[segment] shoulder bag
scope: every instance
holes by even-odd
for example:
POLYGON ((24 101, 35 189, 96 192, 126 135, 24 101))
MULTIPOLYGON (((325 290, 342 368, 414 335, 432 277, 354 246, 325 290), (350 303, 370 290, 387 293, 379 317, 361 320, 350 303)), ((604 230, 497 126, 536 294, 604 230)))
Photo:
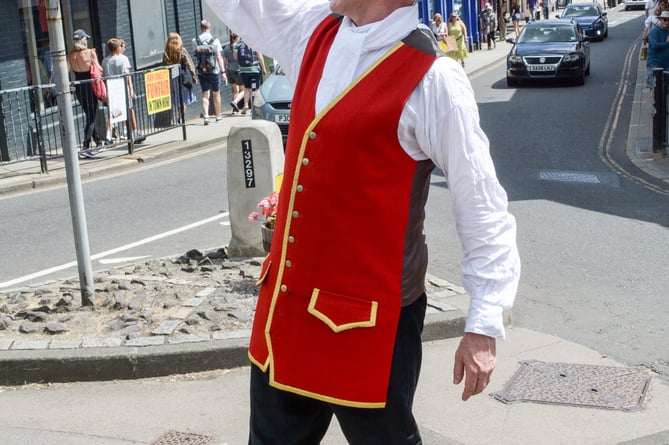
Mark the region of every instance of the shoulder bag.
POLYGON ((97 63, 93 59, 91 51, 90 72, 91 86, 94 93, 98 100, 103 102, 107 102, 107 91, 105 83, 103 79, 103 75, 97 63))
POLYGON ((182 55, 180 61, 180 78, 182 86, 186 88, 191 89, 195 82, 193 75, 189 68, 188 63, 184 55, 182 55))

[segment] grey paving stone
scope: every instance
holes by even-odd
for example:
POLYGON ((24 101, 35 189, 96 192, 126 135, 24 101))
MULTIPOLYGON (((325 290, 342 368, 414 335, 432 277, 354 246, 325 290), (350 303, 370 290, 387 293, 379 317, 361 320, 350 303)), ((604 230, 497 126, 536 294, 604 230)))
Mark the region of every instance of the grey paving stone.
POLYGON ((121 338, 94 338, 90 339, 87 339, 82 342, 82 348, 105 347, 116 347, 121 346, 122 342, 121 338))
POLYGON ((50 349, 77 349, 81 347, 83 342, 82 340, 53 340, 50 345, 50 349))
POLYGON ((197 307, 202 304, 205 300, 204 298, 199 298, 195 297, 197 298, 192 298, 183 303, 183 306, 190 307, 197 307))
POLYGON ((180 285, 187 285, 193 283, 189 280, 181 279, 169 279, 167 282, 171 284, 180 285))
POLYGON ((176 328, 181 322, 181 320, 166 320, 161 323, 157 328, 152 331, 152 335, 170 335, 176 328))
POLYGON ((8 339, 0 339, 0 350, 8 350, 12 344, 14 340, 8 339))
POLYGON ((49 344, 49 340, 15 340, 11 348, 13 350, 33 350, 48 349, 49 344))
POLYGON ((429 295, 434 298, 444 298, 453 297, 459 295, 458 293, 452 290, 448 289, 444 289, 436 292, 434 292, 430 294, 429 295))
POLYGON ((134 280, 141 281, 148 281, 155 282, 166 281, 168 278, 159 276, 137 275, 110 275, 107 279, 114 279, 126 281, 130 281, 134 280))
POLYGON ((173 344, 190 343, 208 341, 210 336, 204 336, 189 334, 178 334, 168 338, 168 343, 173 344))
POLYGON ((216 288, 214 287, 208 287, 198 292, 195 297, 198 298, 205 298, 209 296, 215 292, 216 288))
POLYGON ((193 310, 191 307, 182 307, 178 309, 177 309, 174 314, 171 315, 171 318, 176 319, 183 320, 187 318, 192 314, 193 310))
POLYGON ((128 340, 125 342, 125 346, 139 347, 150 346, 156 346, 163 345, 165 337, 161 336, 152 336, 150 337, 139 337, 128 340))
POLYGON ((432 307, 440 311, 453 311, 457 310, 457 308, 442 301, 437 300, 429 297, 428 302, 428 306, 432 307))
POLYGON ((251 331, 250 329, 243 329, 245 330, 240 330, 225 332, 214 332, 211 337, 215 340, 224 340, 229 339, 246 338, 250 337, 251 331))
POLYGON ((426 274, 426 281, 431 284, 438 287, 449 287, 453 285, 453 284, 446 280, 437 277, 433 275, 428 274, 427 276, 426 274))

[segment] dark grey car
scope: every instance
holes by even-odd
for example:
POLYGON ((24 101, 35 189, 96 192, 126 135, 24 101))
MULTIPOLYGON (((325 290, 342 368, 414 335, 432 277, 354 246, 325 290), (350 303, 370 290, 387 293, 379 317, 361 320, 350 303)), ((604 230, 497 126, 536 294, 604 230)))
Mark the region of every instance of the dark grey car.
POLYGON ((585 84, 585 77, 590 74, 590 50, 589 39, 576 21, 558 20, 544 20, 530 22, 524 26, 517 40, 509 40, 514 44, 507 58, 507 68, 506 73, 507 85, 514 86, 525 81, 571 80, 580 85, 585 84))

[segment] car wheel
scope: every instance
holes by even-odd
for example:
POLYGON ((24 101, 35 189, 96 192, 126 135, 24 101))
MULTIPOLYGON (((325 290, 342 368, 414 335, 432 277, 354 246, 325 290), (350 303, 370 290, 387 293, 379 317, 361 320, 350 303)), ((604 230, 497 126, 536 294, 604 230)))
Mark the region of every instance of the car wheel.
POLYGON ((631 9, 629 8, 631 7, 627 6, 625 7, 625 11, 629 11, 631 9))
POLYGON ((514 87, 519 85, 519 81, 516 79, 512 79, 508 77, 506 78, 507 86, 510 87, 514 87))
POLYGON ((608 38, 608 28, 607 28, 603 36, 603 38, 608 38))
POLYGON ((589 76, 590 74, 590 65, 588 64, 587 68, 585 70, 585 76, 589 76))

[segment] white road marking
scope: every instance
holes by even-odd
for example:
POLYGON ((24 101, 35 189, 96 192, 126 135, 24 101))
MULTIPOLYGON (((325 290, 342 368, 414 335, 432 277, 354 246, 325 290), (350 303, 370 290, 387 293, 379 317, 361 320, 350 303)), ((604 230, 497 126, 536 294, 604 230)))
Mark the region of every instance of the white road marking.
MULTIPOLYGON (((105 257, 164 238, 183 232, 228 216, 230 212, 223 212, 215 216, 169 231, 165 232, 122 246, 103 252, 91 256, 91 260, 98 260, 105 257)), ((76 267, 77 263, 75 260, 64 264, 23 276, 15 279, 0 283, 0 289, 12 286, 37 278, 61 271, 69 268, 76 267)))

